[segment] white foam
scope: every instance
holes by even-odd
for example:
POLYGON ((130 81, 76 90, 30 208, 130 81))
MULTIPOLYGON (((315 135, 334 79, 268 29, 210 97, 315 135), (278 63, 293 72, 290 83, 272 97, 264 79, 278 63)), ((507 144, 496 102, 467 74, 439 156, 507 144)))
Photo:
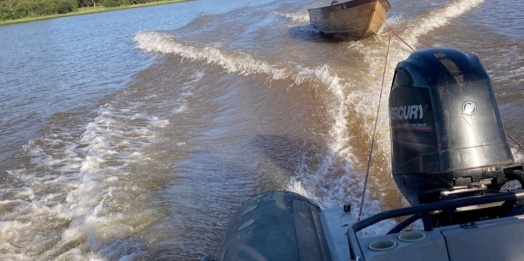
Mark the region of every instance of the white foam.
POLYGON ((100 222, 104 222, 105 218, 97 216, 101 211, 103 207, 103 204, 107 197, 111 196, 111 188, 108 192, 95 208, 89 214, 85 216, 85 234, 90 246, 92 250, 98 251, 101 247, 101 243, 98 238, 98 233, 97 224, 100 222))
MULTIPOLYGON (((141 109, 131 106, 118 111, 112 104, 107 104, 99 108, 98 116, 86 125, 64 128, 55 128, 56 132, 29 142, 24 148, 31 162, 25 169, 8 170, 8 176, 19 183, 15 188, 0 187, 0 195, 14 195, 7 200, 0 201, 0 205, 5 206, 12 211, 5 213, 0 213, 2 220, 9 220, 0 222, 0 245, 5 251, 0 254, 0 259, 32 260, 31 251, 17 248, 23 242, 29 242, 35 251, 45 251, 39 258, 43 260, 55 258, 62 260, 85 260, 85 248, 95 252, 116 239, 129 237, 134 232, 132 227, 124 221, 135 218, 116 211, 109 215, 104 211, 107 198, 111 197, 112 185, 123 191, 122 186, 129 186, 129 181, 121 182, 120 177, 128 174, 121 168, 132 162, 148 161, 142 150, 144 145, 156 142, 157 138, 155 130, 164 128, 171 123, 159 116, 140 113, 141 109), (58 242, 50 247, 48 244, 52 237, 42 236, 43 233, 56 233, 61 231, 61 236, 58 242), (46 220, 57 222, 58 228, 54 224, 44 229, 51 231, 41 232, 46 220), (30 239, 26 238, 28 234, 35 235, 30 239), (25 253, 16 257, 15 252, 25 253), (83 238, 89 238, 87 242, 83 243, 83 238), (67 220, 72 220, 68 225, 67 220), (38 240, 42 237, 46 240, 38 240)), ((142 215, 134 215, 140 217, 150 214, 146 212, 142 215)), ((138 186, 134 191, 143 191, 138 186)), ((123 252, 120 256, 130 256, 123 252)))
POLYGON ((15 193, 14 198, 15 199, 21 199, 29 201, 34 199, 35 198, 34 191, 30 188, 23 188, 15 193))
POLYGON ((144 247, 140 243, 135 240, 115 240, 114 242, 102 248, 96 253, 92 253, 88 255, 89 260, 92 261, 116 260, 121 261, 144 260, 150 260, 151 256, 143 249, 144 247))
POLYGON ((309 15, 307 11, 307 10, 304 12, 290 13, 286 13, 274 12, 272 13, 278 16, 282 17, 293 22, 298 23, 304 24, 305 23, 309 23, 309 15))
MULTIPOLYGON (((355 215, 360 209, 360 202, 364 186, 364 175, 353 170, 353 164, 356 159, 349 144, 350 138, 347 121, 349 114, 348 105, 359 101, 369 109, 371 102, 366 104, 367 99, 362 99, 364 95, 357 97, 353 93, 346 95, 344 90, 355 89, 354 83, 348 82, 343 83, 343 79, 332 73, 328 66, 321 66, 314 70, 316 79, 332 93, 332 99, 329 103, 328 111, 334 121, 329 131, 328 150, 318 170, 311 173, 307 167, 302 168, 307 171, 299 172, 296 177, 291 180, 288 189, 312 199, 319 203, 322 208, 326 208, 344 204, 351 204, 355 215)), ((374 199, 376 195, 368 188, 363 213, 364 217, 380 212, 382 207, 379 201, 374 199)), ((366 229, 365 234, 384 233, 395 221, 387 221, 379 226, 366 229)))
POLYGON ((173 113, 178 114, 182 113, 186 111, 187 111, 188 108, 187 105, 181 105, 179 108, 175 108, 173 111, 173 113))
POLYGON ((400 35, 405 40, 412 46, 415 47, 418 45, 418 38, 421 36, 426 34, 435 29, 445 25, 455 18, 460 16, 485 2, 482 0, 460 0, 434 9, 420 17, 411 20, 406 23, 406 27, 400 35))
POLYGON ((137 47, 147 52, 169 53, 178 55, 185 59, 189 59, 219 65, 226 69, 229 74, 235 72, 242 75, 257 74, 266 74, 270 76, 275 80, 289 78, 284 69, 271 65, 266 62, 255 59, 250 55, 246 54, 229 54, 222 51, 215 47, 204 47, 200 48, 183 44, 177 42, 168 35, 156 32, 140 32, 134 37, 134 41, 137 42, 137 47))
POLYGON ((512 151, 513 157, 515 162, 519 162, 524 163, 524 151, 520 151, 523 149, 518 146, 519 145, 514 145, 513 149, 512 147, 511 149, 511 153, 512 151))

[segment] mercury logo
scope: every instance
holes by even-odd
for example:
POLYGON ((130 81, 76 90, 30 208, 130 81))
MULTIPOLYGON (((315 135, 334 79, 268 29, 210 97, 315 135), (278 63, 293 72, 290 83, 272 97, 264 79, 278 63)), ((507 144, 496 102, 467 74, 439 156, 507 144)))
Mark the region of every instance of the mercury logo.
POLYGON ((471 101, 465 101, 462 106, 462 113, 466 115, 470 116, 476 113, 476 106, 475 102, 471 101))
POLYGON ((423 110, 422 105, 411 105, 407 106, 403 106, 393 107, 391 109, 391 120, 397 120, 418 119, 423 119, 423 110))

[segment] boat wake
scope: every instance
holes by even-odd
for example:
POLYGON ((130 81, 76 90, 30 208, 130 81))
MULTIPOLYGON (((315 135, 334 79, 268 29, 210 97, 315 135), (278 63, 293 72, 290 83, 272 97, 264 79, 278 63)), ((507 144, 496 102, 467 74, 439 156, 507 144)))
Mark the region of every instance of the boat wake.
MULTIPOLYGON (((270 75, 273 80, 289 79, 291 74, 283 68, 279 68, 260 60, 258 60, 247 54, 229 54, 222 51, 216 47, 200 47, 179 43, 167 35, 156 32, 139 32, 134 38, 138 48, 148 52, 171 54, 179 55, 183 59, 187 59, 197 61, 202 61, 209 64, 215 64, 223 67, 229 73, 237 73, 241 75, 260 74, 270 75)), ((298 85, 301 81, 301 77, 296 77, 295 81, 298 85)))
POLYGON ((477 7, 485 1, 483 0, 462 0, 446 4, 436 8, 421 16, 410 20, 404 23, 403 28, 398 34, 409 44, 416 49, 419 44, 418 38, 438 28, 448 24, 454 19, 477 7))
MULTIPOLYGON (((318 86, 329 91, 327 114, 332 117, 329 134, 328 151, 318 169, 312 174, 305 165, 291 179, 288 189, 301 194, 316 201, 323 207, 329 207, 338 205, 342 202, 352 204, 354 208, 358 210, 363 184, 363 178, 361 174, 353 170, 353 164, 355 157, 352 153, 352 149, 348 144, 350 137, 347 119, 350 113, 347 105, 349 101, 344 91, 351 88, 351 83, 338 77, 328 65, 320 65, 315 68, 310 68, 293 63, 287 66, 281 64, 274 65, 247 54, 230 53, 215 47, 202 47, 181 43, 167 34, 155 32, 140 32, 134 38, 138 48, 146 52, 177 55, 184 59, 222 66, 229 73, 236 73, 246 76, 253 74, 267 75, 271 80, 291 80, 293 85, 300 85, 307 82, 309 86, 318 86)), ((376 213, 380 204, 370 199, 365 212, 376 213)))
MULTIPOLYGON (((100 260, 108 256, 147 257, 147 253, 133 237, 138 230, 136 224, 148 224, 162 218, 162 211, 148 202, 154 190, 156 176, 142 175, 129 166, 143 164, 151 160, 143 150, 144 146, 159 141, 156 132, 164 128, 169 122, 156 116, 141 114, 142 109, 132 106, 124 106, 121 110, 115 101, 101 106, 94 119, 89 119, 91 115, 68 113, 60 113, 54 116, 54 123, 48 128, 53 130, 51 134, 33 140, 26 145, 24 155, 30 163, 25 169, 8 170, 10 182, 16 182, 18 193, 9 200, 0 200, 0 207, 13 210, 2 214, 2 219, 8 221, 0 222, 0 229, 3 235, 0 239, 0 249, 7 250, 9 254, 1 256, 9 260, 48 260, 53 259, 82 260, 86 253, 94 260, 100 260), (133 197, 135 207, 129 208, 129 196, 133 197), (19 244, 22 237, 30 248, 19 244), (120 238, 131 238, 130 240, 116 240, 120 238)), ((11 188, 0 187, 0 195, 9 195, 11 188)))

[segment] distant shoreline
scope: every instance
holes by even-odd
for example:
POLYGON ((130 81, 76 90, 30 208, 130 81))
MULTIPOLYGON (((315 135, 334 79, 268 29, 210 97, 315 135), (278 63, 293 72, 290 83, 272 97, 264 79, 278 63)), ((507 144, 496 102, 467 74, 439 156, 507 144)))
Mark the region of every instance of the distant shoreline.
POLYGON ((65 17, 81 15, 112 11, 143 7, 150 6, 175 3, 182 2, 191 1, 193 0, 162 0, 164 1, 153 2, 142 4, 131 5, 115 7, 110 8, 101 6, 99 7, 88 7, 80 8, 77 10, 69 13, 44 16, 32 17, 28 17, 20 19, 0 21, 0 26, 14 24, 30 22, 65 17))

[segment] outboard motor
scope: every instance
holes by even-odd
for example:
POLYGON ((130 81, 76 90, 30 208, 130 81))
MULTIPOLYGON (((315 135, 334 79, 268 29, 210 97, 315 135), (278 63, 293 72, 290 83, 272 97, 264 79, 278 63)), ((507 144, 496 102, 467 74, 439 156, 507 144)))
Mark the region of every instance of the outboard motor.
POLYGON ((412 205, 427 203, 442 200, 442 195, 453 195, 453 191, 478 191, 482 187, 486 191, 499 188, 505 181, 504 166, 514 163, 512 154, 508 145, 490 79, 477 56, 452 49, 441 49, 418 50, 396 66, 389 102, 392 155, 392 173, 395 181, 401 192, 412 205))

